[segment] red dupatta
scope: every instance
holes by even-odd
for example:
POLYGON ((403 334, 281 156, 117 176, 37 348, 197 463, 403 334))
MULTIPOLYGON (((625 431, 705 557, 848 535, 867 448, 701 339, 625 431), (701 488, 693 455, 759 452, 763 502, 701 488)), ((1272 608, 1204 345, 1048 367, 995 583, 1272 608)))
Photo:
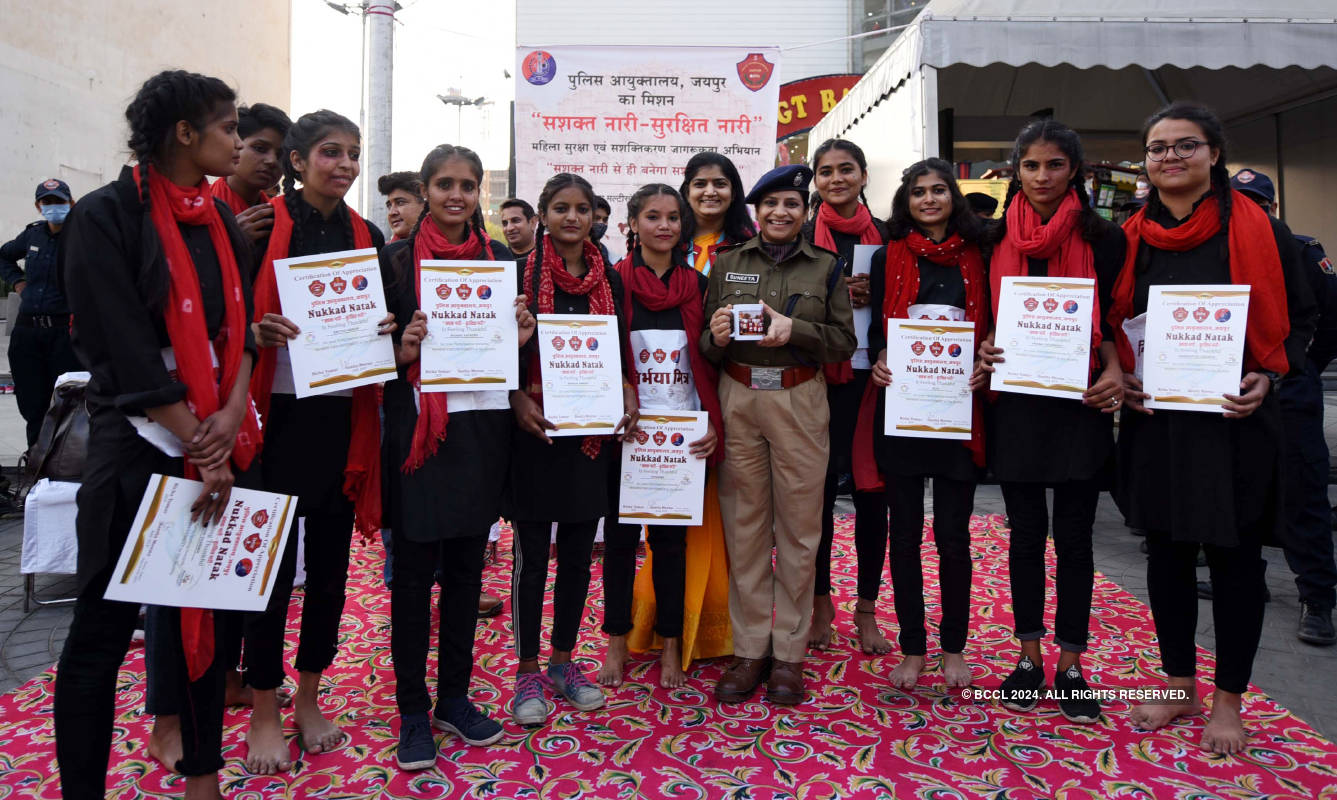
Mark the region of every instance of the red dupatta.
MULTIPOLYGON (((224 201, 235 215, 239 214, 251 205, 234 190, 230 186, 225 178, 218 178, 209 187, 212 196, 224 201)), ((260 194, 259 204, 268 203, 270 199, 263 190, 260 194)))

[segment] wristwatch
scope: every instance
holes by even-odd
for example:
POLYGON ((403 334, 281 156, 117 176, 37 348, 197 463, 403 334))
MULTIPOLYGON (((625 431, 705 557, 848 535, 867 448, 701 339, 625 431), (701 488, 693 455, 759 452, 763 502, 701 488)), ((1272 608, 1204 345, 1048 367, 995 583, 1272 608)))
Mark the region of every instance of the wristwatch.
POLYGON ((1259 370, 1260 374, 1264 375, 1270 382, 1270 391, 1276 391, 1282 377, 1279 373, 1267 370, 1259 370))

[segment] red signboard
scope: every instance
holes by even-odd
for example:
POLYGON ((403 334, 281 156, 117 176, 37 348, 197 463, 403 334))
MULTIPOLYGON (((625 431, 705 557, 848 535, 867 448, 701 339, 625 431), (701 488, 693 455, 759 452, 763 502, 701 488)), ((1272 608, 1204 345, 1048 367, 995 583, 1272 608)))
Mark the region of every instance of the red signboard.
POLYGON ((793 135, 805 132, 815 126, 857 82, 862 75, 856 74, 835 74, 807 78, 784 84, 780 86, 777 122, 777 139, 782 140, 793 135))

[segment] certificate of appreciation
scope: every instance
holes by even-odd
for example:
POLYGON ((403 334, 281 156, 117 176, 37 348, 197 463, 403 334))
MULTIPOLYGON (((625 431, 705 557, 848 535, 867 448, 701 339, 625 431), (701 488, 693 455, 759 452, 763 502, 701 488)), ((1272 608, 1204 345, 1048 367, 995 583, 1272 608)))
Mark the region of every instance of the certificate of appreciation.
POLYGON ((625 524, 646 524, 687 526, 700 525, 702 521, 706 461, 689 453, 689 445, 707 435, 708 416, 706 412, 664 411, 641 417, 634 440, 623 443, 619 503, 619 522, 625 524))
POLYGON ((1089 384, 1093 306, 1095 299, 1095 279, 1064 278, 1060 279, 1003 277, 1001 281, 994 343, 1003 350, 1004 361, 996 365, 991 380, 991 390, 1081 399, 1089 384))
POLYGON ((198 521, 192 522, 190 508, 204 488, 201 482, 155 474, 150 480, 107 589, 104 599, 165 606, 252 611, 264 611, 276 579, 297 501, 297 497, 233 487, 222 519, 207 527, 198 521))
MULTIPOLYGON (((854 325, 857 339, 857 348, 851 359, 851 364, 854 369, 871 369, 868 335, 873 318, 872 313, 874 309, 870 304, 865 306, 853 308, 854 325)), ((851 276, 868 276, 871 272, 872 255, 882 246, 858 244, 854 246, 852 255, 851 276)))
POLYGON ((971 436, 973 402, 969 382, 973 366, 974 322, 898 320, 889 318, 887 338, 887 365, 892 375, 892 382, 885 391, 885 436, 966 440, 971 436))
POLYGON ((621 362, 617 317, 613 315, 573 315, 539 314, 535 334, 538 338, 544 417, 558 428, 548 432, 550 436, 576 436, 612 434, 624 415, 621 362))
POLYGON ((423 340, 421 350, 421 391, 426 392, 452 392, 519 389, 518 371, 517 334, 513 305, 516 295, 515 263, 511 261, 457 261, 423 260, 420 271, 421 307, 428 317, 428 336, 423 340))
POLYGON ((391 337, 377 333, 377 323, 388 314, 376 250, 368 249, 276 260, 274 266, 282 311, 302 332, 288 344, 295 395, 300 398, 383 382, 397 375, 391 337))
POLYGON ((1250 289, 1247 285, 1219 285, 1151 285, 1148 295, 1143 365, 1143 389, 1149 396, 1144 403, 1148 408, 1161 409, 1220 412, 1227 393, 1239 395, 1250 289))

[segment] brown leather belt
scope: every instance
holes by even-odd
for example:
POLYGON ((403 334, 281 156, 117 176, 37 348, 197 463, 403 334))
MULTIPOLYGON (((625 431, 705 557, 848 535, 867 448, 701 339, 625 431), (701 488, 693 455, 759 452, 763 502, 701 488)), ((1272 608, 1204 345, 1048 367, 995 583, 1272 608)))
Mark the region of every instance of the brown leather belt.
POLYGON ((748 367, 726 360, 724 367, 726 373, 740 383, 752 389, 763 390, 775 390, 792 388, 813 379, 818 373, 818 368, 806 366, 796 366, 785 368, 748 367))

